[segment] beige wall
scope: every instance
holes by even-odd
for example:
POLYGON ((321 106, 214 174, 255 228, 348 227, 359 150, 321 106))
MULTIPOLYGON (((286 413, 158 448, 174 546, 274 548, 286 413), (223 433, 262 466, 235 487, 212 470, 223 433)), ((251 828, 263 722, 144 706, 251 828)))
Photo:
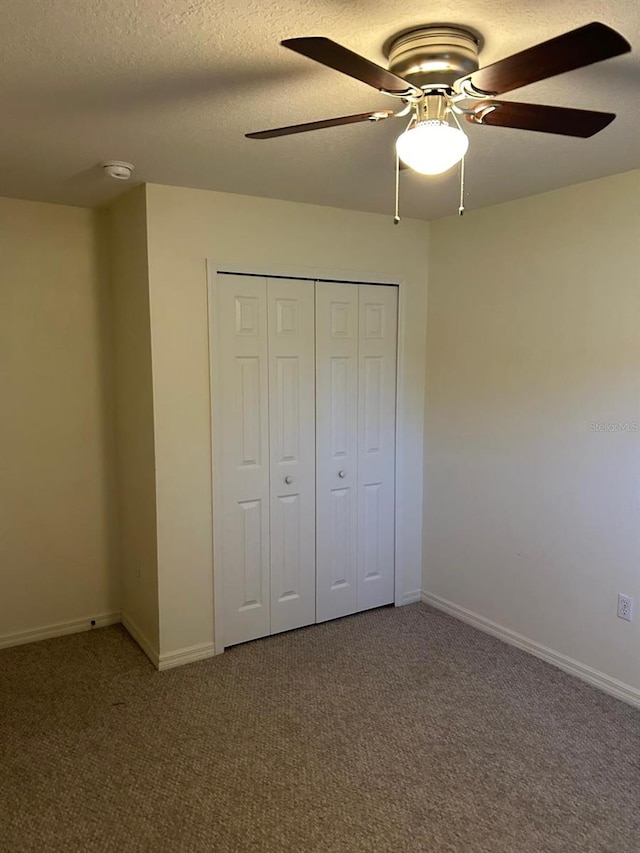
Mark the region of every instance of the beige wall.
POLYGON ((640 173, 634 172, 579 185, 431 224, 426 423, 426 464, 425 589, 636 688, 640 686, 640 536, 639 532, 640 432, 596 432, 591 423, 640 423, 640 173), (633 595, 636 603, 635 621, 629 624, 615 617, 617 592, 633 595))
POLYGON ((121 197, 103 216, 110 247, 114 329, 114 352, 116 403, 115 429, 117 448, 117 485, 119 532, 119 559, 122 575, 122 596, 121 607, 126 625, 153 660, 157 662, 159 643, 156 523, 156 493, 148 266, 147 249, 146 196, 145 187, 139 187, 121 197))
POLYGON ((401 584, 405 595, 417 597, 421 582, 422 466, 426 306, 427 224, 409 220, 394 228, 391 217, 205 191, 150 185, 147 189, 156 457, 160 604, 160 646, 162 655, 213 641, 211 454, 206 259, 242 266, 248 270, 266 266, 360 271, 365 281, 372 274, 396 274, 406 278, 400 390, 403 410, 398 463, 405 486, 398 498, 398 513, 401 525, 401 584))
POLYGON ((419 587, 635 687, 640 687, 640 541, 637 528, 640 431, 596 432, 591 424, 640 422, 640 353, 639 174, 632 172, 432 223, 406 221, 394 229, 388 217, 278 201, 153 185, 130 191, 102 216, 83 209, 0 199, 0 441, 4 451, 0 480, 0 638, 122 610, 155 657, 209 644, 213 637, 211 464, 206 258, 251 270, 267 266, 397 276, 404 278, 399 466, 405 487, 398 496, 402 593, 411 600, 419 587), (637 618, 629 624, 614 616, 617 592, 634 595, 637 618), (429 321, 426 347, 427 259, 429 263, 429 321), (423 518, 425 569, 421 579, 423 518))
POLYGON ((0 642, 17 642, 21 633, 49 628, 53 625, 98 617, 119 610, 118 580, 112 545, 115 541, 111 458, 108 293, 95 212, 83 209, 0 198, 0 532, 0 642))

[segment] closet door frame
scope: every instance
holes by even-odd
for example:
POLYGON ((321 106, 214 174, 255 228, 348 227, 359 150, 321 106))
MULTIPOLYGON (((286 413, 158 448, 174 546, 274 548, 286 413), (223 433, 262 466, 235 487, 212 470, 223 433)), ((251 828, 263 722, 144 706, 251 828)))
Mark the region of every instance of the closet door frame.
POLYGON ((213 544, 214 644, 216 654, 224 652, 224 612, 222 572, 217 570, 221 563, 220 535, 216 535, 217 522, 215 507, 220 506, 221 494, 221 445, 216 439, 220 417, 218 389, 220 385, 216 329, 217 280, 219 275, 230 274, 257 276, 268 278, 305 279, 349 284, 392 285, 398 287, 398 319, 396 373, 396 395, 395 538, 395 557, 394 604, 398 606, 420 600, 420 592, 403 590, 405 556, 401 549, 401 531, 399 526, 403 505, 403 479, 404 465, 398 464, 402 457, 402 450, 399 440, 407 421, 403 384, 405 333, 405 277, 363 271, 343 270, 297 266, 270 266, 228 263, 207 259, 208 324, 210 388, 213 544))

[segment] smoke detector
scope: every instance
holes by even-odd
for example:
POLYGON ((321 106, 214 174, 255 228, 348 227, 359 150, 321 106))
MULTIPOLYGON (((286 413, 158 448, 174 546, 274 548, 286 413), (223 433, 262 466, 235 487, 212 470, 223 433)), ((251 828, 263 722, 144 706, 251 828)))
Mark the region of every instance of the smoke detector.
POLYGON ((134 165, 125 161, 112 160, 101 163, 101 165, 106 175, 113 179, 127 181, 131 176, 132 172, 135 168, 134 165))

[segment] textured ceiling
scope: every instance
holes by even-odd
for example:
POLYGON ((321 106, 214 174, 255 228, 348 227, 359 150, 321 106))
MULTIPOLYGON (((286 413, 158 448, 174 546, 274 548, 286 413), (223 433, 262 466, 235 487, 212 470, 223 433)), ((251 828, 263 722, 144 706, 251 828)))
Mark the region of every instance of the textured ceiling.
MULTIPOLYGON (((266 141, 245 140, 246 131, 395 106, 397 101, 278 46, 287 37, 325 35, 383 65, 382 45, 397 31, 428 23, 466 24, 483 35, 482 65, 597 19, 622 32, 635 49, 630 54, 516 91, 512 99, 617 112, 619 118, 599 135, 586 140, 491 127, 469 127, 470 151, 467 160, 467 207, 479 207, 634 168, 640 165, 640 6, 636 0, 537 0, 529 5, 516 0, 460 0, 456 4, 407 0, 400 3, 357 0, 308 0, 296 3, 268 0, 3 0, 0 34, 0 113, 0 195, 98 207, 128 187, 105 178, 96 164, 105 159, 128 159, 136 165, 135 179, 390 213, 393 208, 393 141, 403 127, 400 121, 348 126, 266 141)), ((451 214, 458 208, 455 169, 450 175, 434 179, 405 174, 402 178, 402 213, 424 219, 451 214)))

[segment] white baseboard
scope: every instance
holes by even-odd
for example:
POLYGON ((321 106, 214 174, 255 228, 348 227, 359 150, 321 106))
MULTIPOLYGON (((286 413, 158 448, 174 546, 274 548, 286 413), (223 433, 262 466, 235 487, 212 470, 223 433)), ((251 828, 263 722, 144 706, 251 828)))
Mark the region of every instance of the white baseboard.
POLYGON ((127 614, 122 613, 122 623, 131 636, 144 652, 152 663, 160 672, 189 663, 205 659, 213 656, 215 652, 213 643, 204 643, 170 652, 160 653, 131 619, 127 614))
POLYGON ((0 649, 16 646, 90 630, 94 628, 104 627, 118 623, 122 620, 120 612, 112 612, 69 621, 56 623, 38 628, 0 636, 0 649), (91 625, 93 620, 95 624, 91 625))
POLYGON ((122 623, 127 631, 157 669, 162 671, 214 656, 215 650, 213 643, 204 643, 166 653, 160 654, 146 636, 126 613, 113 612, 65 622, 56 623, 39 628, 0 636, 0 649, 36 642, 42 640, 68 635, 114 624, 122 623))
POLYGON ((423 592, 421 597, 422 601, 482 631, 498 638, 543 660, 605 692, 635 707, 640 707, 640 690, 607 675, 584 664, 500 625, 476 613, 431 593, 423 592))
POLYGON ((159 662, 156 667, 161 671, 177 667, 189 663, 206 659, 215 655, 215 650, 214 643, 204 643, 181 649, 172 652, 162 653, 159 657, 159 662))
POLYGON ((159 669, 159 654, 148 639, 127 614, 123 613, 121 619, 122 624, 133 639, 147 656, 156 669, 159 669))
POLYGON ((400 607, 401 606, 421 601, 421 591, 420 589, 405 593, 404 592, 399 603, 400 607))

